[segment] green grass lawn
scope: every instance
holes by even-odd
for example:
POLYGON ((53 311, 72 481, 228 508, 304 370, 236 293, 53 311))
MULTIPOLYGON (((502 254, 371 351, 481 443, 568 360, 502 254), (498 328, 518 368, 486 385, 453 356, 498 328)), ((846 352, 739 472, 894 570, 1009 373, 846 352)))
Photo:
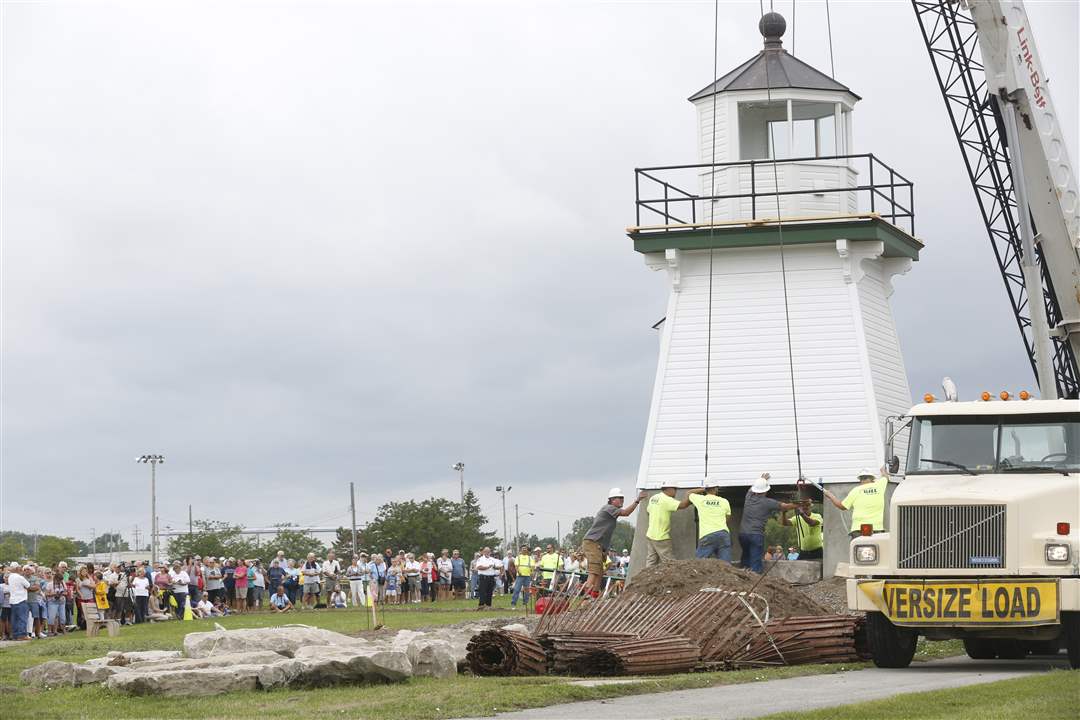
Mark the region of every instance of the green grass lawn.
MULTIPOLYGON (((808 711, 799 714, 800 720, 865 720, 870 717, 878 720, 915 718, 937 720, 1037 718, 1041 720, 1075 720, 1080 714, 1080 671, 1055 670, 1044 674, 953 689, 903 694, 886 699, 808 711)), ((768 720, 789 719, 790 714, 768 715, 768 720)))
MULTIPOLYGON (((690 673, 595 687, 576 686, 567 678, 483 678, 466 675, 446 680, 419 678, 392 685, 338 687, 312 690, 285 690, 242 692, 211 698, 176 699, 131 698, 109 692, 100 687, 37 689, 22 685, 18 675, 23 669, 50 660, 81 662, 113 650, 180 649, 185 633, 213 629, 210 621, 164 623, 123 628, 120 637, 87 638, 84 633, 8 646, 0 649, 0 687, 4 720, 19 718, 185 718, 236 718, 272 715, 284 709, 299 713, 330 713, 343 717, 406 720, 462 717, 590 699, 777 679, 810 674, 825 674, 860 668, 865 665, 813 665, 720 673, 690 673)), ((379 618, 389 630, 451 624, 493 617, 513 617, 506 597, 498 597, 493 612, 475 613, 473 601, 458 601, 387 609, 379 618)), ((227 628, 261 627, 286 623, 302 623, 350 634, 362 634, 369 627, 361 609, 304 612, 282 617, 259 613, 215 619, 227 628)))

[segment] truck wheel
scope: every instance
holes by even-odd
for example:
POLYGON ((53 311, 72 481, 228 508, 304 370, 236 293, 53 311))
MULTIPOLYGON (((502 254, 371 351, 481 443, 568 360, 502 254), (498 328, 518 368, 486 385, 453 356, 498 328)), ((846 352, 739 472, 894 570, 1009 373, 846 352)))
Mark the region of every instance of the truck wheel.
POLYGON ((998 659, 1009 660, 1015 660, 1027 658, 1028 652, 1027 647, 1023 641, 1015 640, 994 640, 994 647, 998 659))
POLYGON ((1034 655, 1053 656, 1059 653, 1061 646, 1061 642, 1060 638, 1055 638, 1050 640, 1034 641, 1027 641, 1026 646, 1030 654, 1034 655))
POLYGON ((881 612, 869 612, 866 616, 866 628, 873 661, 876 666, 884 668, 904 668, 910 664, 915 652, 918 634, 913 630, 897 627, 881 612))
POLYGON ((1069 664, 1072 669, 1080 669, 1080 613, 1076 612, 1064 612, 1062 614, 1069 664))
POLYGON ((989 660, 997 657, 994 641, 985 639, 975 638, 965 638, 963 642, 966 653, 969 658, 979 660, 989 660))

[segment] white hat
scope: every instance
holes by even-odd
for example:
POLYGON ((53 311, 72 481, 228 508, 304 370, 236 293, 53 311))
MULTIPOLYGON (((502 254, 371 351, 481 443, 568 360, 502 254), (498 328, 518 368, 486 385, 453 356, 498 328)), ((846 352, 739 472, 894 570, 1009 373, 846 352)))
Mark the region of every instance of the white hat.
POLYGON ((609 490, 607 497, 610 499, 616 497, 625 498, 625 496, 621 489, 617 487, 614 487, 609 490))
POLYGON ((762 494, 766 493, 771 489, 768 481, 763 477, 759 477, 750 488, 751 492, 762 494))
POLYGON ((864 468, 859 471, 857 478, 861 478, 865 477, 876 478, 877 474, 872 470, 868 468, 864 468))
POLYGON ((9 569, 20 569, 20 565, 17 561, 13 561, 8 565, 9 569))

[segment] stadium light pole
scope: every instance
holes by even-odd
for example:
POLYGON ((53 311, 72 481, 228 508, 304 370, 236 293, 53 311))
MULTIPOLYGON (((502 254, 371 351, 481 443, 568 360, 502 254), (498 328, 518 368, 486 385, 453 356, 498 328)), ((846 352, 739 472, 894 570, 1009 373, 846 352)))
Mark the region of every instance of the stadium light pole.
POLYGON ((156 465, 165 462, 165 456, 160 454, 145 454, 134 459, 138 463, 150 464, 151 470, 151 560, 152 566, 157 566, 157 534, 158 536, 156 505, 156 465))
POLYGON ((464 503, 465 490, 464 477, 465 464, 460 461, 451 466, 451 469, 458 472, 459 474, 460 493, 461 503, 464 503))

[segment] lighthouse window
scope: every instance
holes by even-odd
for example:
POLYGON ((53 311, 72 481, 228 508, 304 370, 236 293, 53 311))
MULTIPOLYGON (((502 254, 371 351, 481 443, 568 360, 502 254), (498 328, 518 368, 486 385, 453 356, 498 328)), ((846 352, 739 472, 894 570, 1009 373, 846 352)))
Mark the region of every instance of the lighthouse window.
POLYGON ((738 118, 740 158, 744 160, 825 157, 838 155, 838 148, 845 147, 843 130, 838 132, 837 119, 840 108, 835 102, 785 101, 738 103, 738 118))
POLYGON ((792 157, 821 157, 836 155, 836 125, 835 121, 836 103, 792 101, 793 144, 792 157))
POLYGON ((791 157, 788 151, 789 139, 787 109, 787 101, 776 101, 772 102, 753 102, 739 103, 738 108, 739 142, 740 158, 744 160, 791 157))

